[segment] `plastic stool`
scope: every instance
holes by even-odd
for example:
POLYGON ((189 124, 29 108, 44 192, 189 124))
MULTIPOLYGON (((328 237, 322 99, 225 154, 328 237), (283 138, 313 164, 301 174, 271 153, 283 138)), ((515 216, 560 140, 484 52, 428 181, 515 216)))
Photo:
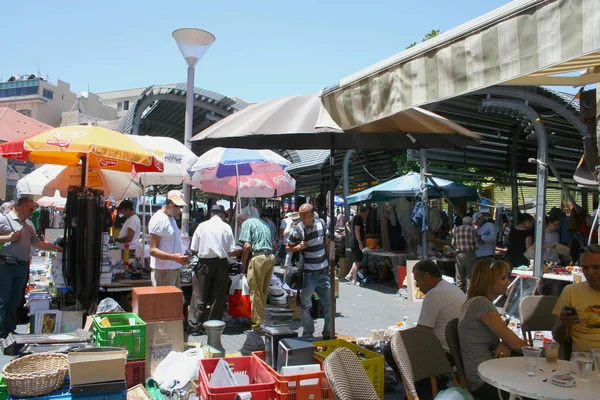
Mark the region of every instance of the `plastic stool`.
POLYGON ((225 322, 218 320, 211 320, 204 322, 203 327, 207 335, 207 345, 225 353, 225 350, 222 344, 221 340, 222 334, 226 326, 225 322))

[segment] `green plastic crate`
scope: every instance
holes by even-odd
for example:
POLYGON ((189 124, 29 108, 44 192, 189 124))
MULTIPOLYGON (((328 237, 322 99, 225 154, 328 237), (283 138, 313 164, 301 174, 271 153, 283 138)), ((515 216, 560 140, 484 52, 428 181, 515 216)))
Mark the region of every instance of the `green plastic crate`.
POLYGON ((7 388, 3 378, 0 375, 0 400, 7 400, 8 396, 7 388))
POLYGON ((93 333, 95 341, 99 347, 119 347, 128 351, 128 360, 141 360, 146 358, 146 323, 134 313, 117 313, 115 314, 102 314, 93 316, 93 333), (109 319, 111 327, 105 327, 100 325, 100 321, 105 318, 109 319))
POLYGON ((372 383, 381 400, 384 398, 384 373, 385 371, 384 356, 375 352, 366 349, 347 341, 339 339, 333 339, 335 340, 319 341, 315 341, 311 343, 316 347, 323 347, 322 351, 315 351, 315 358, 320 361, 323 362, 327 356, 333 352, 336 348, 345 347, 351 350, 356 354, 360 353, 361 363, 369 379, 372 383))

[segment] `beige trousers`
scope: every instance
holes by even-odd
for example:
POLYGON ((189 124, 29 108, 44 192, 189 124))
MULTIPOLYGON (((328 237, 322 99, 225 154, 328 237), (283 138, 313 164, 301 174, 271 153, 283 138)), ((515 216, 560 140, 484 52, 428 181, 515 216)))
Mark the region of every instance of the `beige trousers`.
POLYGON ((152 269, 151 274, 151 281, 153 286, 175 286, 180 288, 180 268, 176 269, 152 269))
POLYGON ((273 272, 275 259, 274 255, 259 255, 252 258, 249 263, 247 272, 248 284, 250 289, 251 307, 251 316, 252 330, 260 330, 265 317, 264 309, 266 304, 270 282, 273 272))

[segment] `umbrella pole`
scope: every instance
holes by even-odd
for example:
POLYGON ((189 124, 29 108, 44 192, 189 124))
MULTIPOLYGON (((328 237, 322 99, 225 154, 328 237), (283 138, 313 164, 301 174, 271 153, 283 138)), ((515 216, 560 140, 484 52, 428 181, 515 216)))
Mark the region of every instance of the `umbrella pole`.
POLYGON ((335 276, 336 272, 335 263, 335 244, 334 219, 335 177, 335 139, 334 134, 331 134, 330 159, 330 196, 329 213, 330 217, 329 232, 329 238, 330 242, 329 251, 329 263, 330 285, 330 325, 331 323, 330 332, 330 337, 335 339, 335 324, 336 308, 335 285, 335 276))
POLYGON ((82 161, 81 168, 81 187, 83 188, 87 186, 88 176, 88 172, 87 157, 88 156, 84 155, 81 158, 81 163, 82 161))
POLYGON ((145 218, 146 214, 145 203, 145 193, 146 187, 142 180, 142 235, 142 261, 141 259, 142 265, 144 265, 145 255, 146 233, 146 222, 145 218))
POLYGON ((236 163, 236 205, 235 209, 236 209, 234 221, 234 236, 237 241, 238 237, 238 229, 237 216, 239 215, 240 211, 240 204, 241 200, 240 193, 240 184, 238 166, 236 163))

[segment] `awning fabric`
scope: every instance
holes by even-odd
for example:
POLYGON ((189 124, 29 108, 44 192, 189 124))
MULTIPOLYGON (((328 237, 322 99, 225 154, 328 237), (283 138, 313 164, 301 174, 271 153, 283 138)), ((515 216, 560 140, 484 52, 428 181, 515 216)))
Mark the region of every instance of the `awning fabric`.
POLYGON ((322 91, 322 103, 332 118, 342 129, 350 129, 386 118, 410 107, 435 102, 498 84, 522 84, 529 85, 544 84, 559 85, 562 78, 574 86, 600 82, 600 59, 600 0, 516 0, 500 8, 363 70, 322 91), (587 74, 575 77, 562 77, 554 75, 589 69, 587 74))

